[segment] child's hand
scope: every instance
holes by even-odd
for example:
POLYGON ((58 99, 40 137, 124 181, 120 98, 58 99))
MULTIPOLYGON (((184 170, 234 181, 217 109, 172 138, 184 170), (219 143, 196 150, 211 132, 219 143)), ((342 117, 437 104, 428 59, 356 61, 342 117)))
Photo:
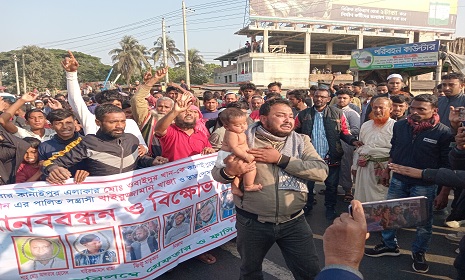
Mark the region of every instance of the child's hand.
POLYGON ((254 161, 255 157, 253 155, 249 154, 248 155, 245 160, 247 163, 250 163, 254 161))

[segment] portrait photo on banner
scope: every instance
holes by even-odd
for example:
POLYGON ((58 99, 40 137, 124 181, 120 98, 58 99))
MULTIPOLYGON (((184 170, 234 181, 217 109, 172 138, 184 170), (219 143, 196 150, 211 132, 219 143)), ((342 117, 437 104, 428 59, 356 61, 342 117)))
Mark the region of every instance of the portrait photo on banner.
POLYGON ((219 196, 215 195, 207 199, 196 204, 195 221, 195 232, 202 229, 213 224, 217 223, 217 213, 218 197, 219 196))
POLYGON ((118 257, 118 250, 116 244, 114 228, 112 227, 106 227, 108 228, 95 229, 78 233, 66 234, 66 239, 72 251, 73 259, 73 266, 77 268, 81 267, 98 266, 116 264, 120 263, 118 257))
POLYGON ((44 271, 62 269, 68 269, 68 262, 66 258, 66 250, 60 236, 48 236, 44 237, 38 236, 12 236, 18 268, 20 274, 38 271, 44 271))
POLYGON ((124 256, 125 262, 130 262, 146 258, 146 257, 156 253, 160 250, 159 244, 160 236, 160 225, 159 218, 158 217, 138 223, 128 224, 119 226, 120 233, 121 239, 124 243, 124 256))
POLYGON ((227 189, 221 192, 220 199, 220 217, 221 221, 227 219, 232 216, 236 213, 235 209, 235 205, 233 199, 233 195, 230 188, 227 189))
POLYGON ((171 244, 191 234, 191 226, 193 206, 189 206, 178 211, 174 212, 164 215, 164 246, 165 248, 171 244))

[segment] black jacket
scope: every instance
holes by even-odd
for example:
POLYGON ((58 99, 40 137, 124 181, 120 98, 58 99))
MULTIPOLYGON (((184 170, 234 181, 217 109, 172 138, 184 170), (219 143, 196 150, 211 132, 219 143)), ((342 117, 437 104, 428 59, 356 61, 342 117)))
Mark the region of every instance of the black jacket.
MULTIPOLYGON (((340 161, 343 155, 343 151, 340 139, 351 145, 357 139, 348 131, 347 122, 342 110, 333 106, 326 106, 323 110, 323 122, 329 147, 329 151, 330 163, 335 163, 340 161)), ((300 111, 297 117, 299 122, 299 127, 296 128, 296 132, 307 135, 311 137, 314 123, 314 117, 317 110, 313 107, 300 111)))
POLYGON ((16 172, 23 160, 26 152, 30 145, 29 143, 7 132, 4 128, 0 126, 0 185, 10 184, 14 184, 16 181, 16 172))
MULTIPOLYGON (((393 129, 393 136, 391 140, 392 147, 390 153, 390 157, 393 163, 420 169, 430 168, 434 169, 450 167, 448 157, 450 150, 450 145, 453 140, 453 137, 449 128, 441 123, 428 130, 423 131, 414 137, 413 132, 413 128, 409 125, 407 120, 402 120, 395 123, 393 129)), ((432 185, 433 183, 420 179, 416 179, 396 173, 392 176, 402 182, 417 185, 432 185)))
POLYGON ((79 162, 84 161, 86 169, 90 174, 90 176, 103 176, 123 173, 137 169, 137 166, 146 167, 152 166, 153 158, 146 156, 138 157, 138 149, 139 141, 134 135, 125 133, 120 138, 114 138, 102 133, 100 129, 96 135, 90 134, 83 138, 79 138, 71 143, 62 151, 54 155, 43 163, 44 168, 43 173, 48 176, 50 167, 56 165, 67 168, 71 167, 79 162))

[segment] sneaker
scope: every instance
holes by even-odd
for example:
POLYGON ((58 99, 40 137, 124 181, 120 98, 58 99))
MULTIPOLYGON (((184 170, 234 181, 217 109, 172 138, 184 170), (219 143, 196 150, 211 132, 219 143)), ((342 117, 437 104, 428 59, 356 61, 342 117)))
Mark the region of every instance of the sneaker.
POLYGON ((457 248, 455 251, 455 253, 460 254, 460 248, 457 248))
POLYGON ((400 255, 400 251, 398 246, 394 247, 396 248, 391 248, 387 247, 384 243, 376 245, 374 248, 366 248, 365 251, 365 255, 371 257, 391 256, 398 256, 400 255))
POLYGON ((465 237, 465 232, 456 232, 458 233, 449 234, 445 235, 445 238, 452 241, 456 242, 460 242, 460 240, 461 240, 464 235, 465 237))
POLYGON ((445 226, 452 228, 459 228, 461 225, 462 224, 458 221, 445 221, 445 226))
POLYGON ((413 264, 412 265, 413 270, 420 273, 425 273, 429 270, 429 266, 426 261, 424 252, 415 252, 417 253, 412 253, 413 264))

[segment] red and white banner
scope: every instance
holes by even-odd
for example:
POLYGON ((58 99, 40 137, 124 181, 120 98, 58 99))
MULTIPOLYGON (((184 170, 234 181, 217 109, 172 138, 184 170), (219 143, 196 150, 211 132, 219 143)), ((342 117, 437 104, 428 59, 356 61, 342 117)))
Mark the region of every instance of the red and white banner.
POLYGON ((2 279, 77 279, 81 280, 108 279, 153 279, 183 261, 223 244, 236 236, 234 206, 229 186, 213 181, 210 172, 216 160, 216 154, 206 156, 189 158, 159 166, 111 176, 89 177, 83 184, 74 184, 71 179, 64 185, 50 185, 44 182, 38 182, 1 186, 0 191, 0 258, 2 262, 0 273, 2 279))

